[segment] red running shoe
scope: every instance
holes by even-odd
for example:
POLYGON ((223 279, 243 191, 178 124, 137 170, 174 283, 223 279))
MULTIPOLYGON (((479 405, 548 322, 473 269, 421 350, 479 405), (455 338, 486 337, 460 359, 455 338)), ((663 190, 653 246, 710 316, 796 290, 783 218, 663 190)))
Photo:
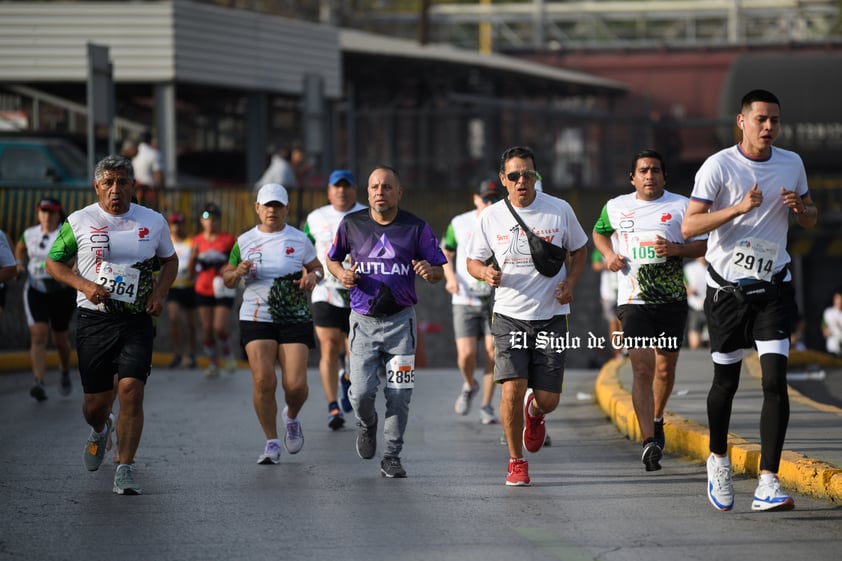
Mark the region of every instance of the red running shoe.
POLYGON ((544 444, 546 435, 546 428, 544 422, 544 415, 530 416, 529 411, 530 404, 534 399, 534 394, 530 390, 526 395, 524 409, 524 421, 523 444, 524 448, 531 453, 535 453, 539 451, 544 444))
POLYGON ((528 473, 528 461, 523 459, 510 459, 508 466, 508 472, 506 480, 506 486, 530 486, 531 482, 528 473))

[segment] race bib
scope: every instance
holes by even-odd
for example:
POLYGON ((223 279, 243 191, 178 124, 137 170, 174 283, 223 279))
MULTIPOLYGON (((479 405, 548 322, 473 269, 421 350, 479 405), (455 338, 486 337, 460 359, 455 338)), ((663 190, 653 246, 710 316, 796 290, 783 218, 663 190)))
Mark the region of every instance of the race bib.
POLYGON ((218 276, 213 278, 213 289, 215 298, 234 298, 236 295, 236 288, 229 288, 225 286, 223 278, 224 277, 218 276))
POLYGON ((663 263, 666 261, 666 256, 657 256, 655 250, 655 243, 658 238, 658 232, 632 232, 625 235, 626 245, 626 256, 636 265, 663 263))
POLYGON ((109 263, 105 261, 101 263, 97 282, 109 291, 111 299, 130 303, 134 303, 137 295, 140 271, 137 269, 128 265, 122 265, 109 263))
POLYGON ((779 249, 778 244, 758 238, 746 238, 737 242, 733 251, 730 262, 730 272, 728 278, 734 279, 751 278, 768 281, 772 278, 779 249))
POLYGON ((415 380, 415 355, 399 355, 394 357, 387 363, 386 374, 386 387, 393 389, 413 389, 415 380))
POLYGON ((51 276, 47 273, 46 268, 46 260, 36 257, 31 257, 29 263, 29 273, 33 279, 40 280, 51 278, 51 276))

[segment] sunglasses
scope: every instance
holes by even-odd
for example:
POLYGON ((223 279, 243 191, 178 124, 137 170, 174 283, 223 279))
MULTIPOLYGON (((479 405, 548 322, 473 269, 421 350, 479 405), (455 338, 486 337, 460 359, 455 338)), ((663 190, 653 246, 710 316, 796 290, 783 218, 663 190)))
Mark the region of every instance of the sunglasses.
POLYGON ((507 173, 505 176, 509 181, 516 182, 522 177, 527 180, 535 180, 540 179, 540 175, 537 171, 533 170, 525 170, 521 172, 515 171, 507 173))
POLYGON ((45 249, 46 247, 46 243, 49 237, 49 235, 48 234, 44 234, 40 243, 39 244, 39 248, 41 249, 45 249))

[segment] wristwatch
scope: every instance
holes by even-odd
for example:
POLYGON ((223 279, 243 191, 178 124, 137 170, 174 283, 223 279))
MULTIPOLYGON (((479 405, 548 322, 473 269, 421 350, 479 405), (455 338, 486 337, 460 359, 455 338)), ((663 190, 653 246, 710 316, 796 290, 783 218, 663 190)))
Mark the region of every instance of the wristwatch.
POLYGON ((317 278, 318 281, 321 281, 324 277, 322 271, 317 269, 318 270, 314 270, 314 273, 317 278))

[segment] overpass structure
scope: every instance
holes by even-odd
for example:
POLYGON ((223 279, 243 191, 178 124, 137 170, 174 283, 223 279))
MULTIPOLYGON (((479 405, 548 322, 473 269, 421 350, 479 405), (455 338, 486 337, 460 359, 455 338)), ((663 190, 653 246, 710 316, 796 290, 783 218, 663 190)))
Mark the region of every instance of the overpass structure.
MULTIPOLYGON (((438 4, 430 6, 426 15, 432 39, 484 51, 549 50, 652 45, 689 46, 731 45, 745 43, 775 43, 817 41, 842 34, 839 3, 832 0, 656 0, 563 1, 535 0, 528 2, 493 3, 489 0, 482 0, 474 4, 438 4)), ((408 34, 413 35, 418 22, 417 14, 393 14, 373 13, 368 16, 379 26, 405 26, 408 34)))

